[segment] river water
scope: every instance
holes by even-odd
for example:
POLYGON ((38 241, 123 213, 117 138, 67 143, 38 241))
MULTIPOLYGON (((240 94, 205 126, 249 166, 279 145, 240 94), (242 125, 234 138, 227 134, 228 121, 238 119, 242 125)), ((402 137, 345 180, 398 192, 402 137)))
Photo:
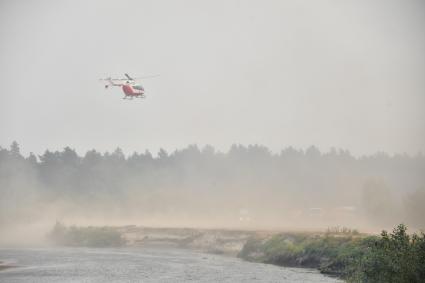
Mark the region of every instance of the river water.
POLYGON ((86 248, 34 248, 32 249, 0 249, 0 261, 17 265, 18 267, 7 269, 0 271, 0 281, 9 283, 18 282, 112 282, 342 282, 333 278, 327 277, 314 270, 297 268, 287 268, 264 264, 247 262, 236 258, 202 253, 189 250, 161 248, 90 249, 86 248))

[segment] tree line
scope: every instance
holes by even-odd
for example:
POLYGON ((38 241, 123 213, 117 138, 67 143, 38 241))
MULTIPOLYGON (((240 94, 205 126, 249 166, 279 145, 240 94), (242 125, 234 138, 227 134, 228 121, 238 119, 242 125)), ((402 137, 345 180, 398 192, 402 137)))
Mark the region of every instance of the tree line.
POLYGON ((0 225, 17 219, 29 219, 25 208, 35 206, 46 207, 46 203, 73 203, 72 210, 104 211, 106 202, 109 212, 119 213, 130 210, 136 215, 155 214, 157 218, 167 213, 176 217, 188 217, 194 213, 200 216, 216 215, 217 221, 230 217, 238 218, 242 212, 244 218, 265 222, 273 214, 277 217, 283 215, 288 219, 295 219, 298 214, 313 221, 320 217, 327 220, 344 216, 348 220, 356 218, 366 219, 370 225, 378 224, 384 228, 402 222, 418 228, 424 228, 425 178, 425 158, 421 153, 414 156, 400 154, 391 156, 382 152, 370 156, 354 157, 347 150, 335 149, 322 153, 314 145, 305 150, 288 147, 277 153, 272 153, 267 147, 259 145, 234 145, 226 152, 217 151, 211 146, 199 147, 193 144, 169 153, 162 148, 155 156, 148 151, 126 155, 118 148, 112 152, 101 153, 93 149, 81 156, 69 146, 60 151, 47 151, 37 156, 31 152, 27 157, 21 154, 19 144, 15 142, 8 148, 0 148, 0 225), (217 210, 221 206, 220 217, 217 210))

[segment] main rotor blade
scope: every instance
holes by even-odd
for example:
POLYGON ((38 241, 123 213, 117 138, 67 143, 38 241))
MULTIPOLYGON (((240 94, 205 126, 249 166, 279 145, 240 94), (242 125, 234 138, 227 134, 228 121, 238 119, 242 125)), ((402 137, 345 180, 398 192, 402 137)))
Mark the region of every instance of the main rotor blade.
POLYGON ((128 79, 122 78, 102 78, 98 80, 102 81, 128 81, 128 79))
POLYGON ((161 75, 157 74, 156 75, 152 75, 139 77, 133 78, 133 80, 145 79, 150 78, 158 77, 161 75))
POLYGON ((102 78, 98 80, 101 81, 133 81, 142 79, 146 79, 150 78, 159 77, 160 75, 158 74, 146 76, 136 77, 135 78, 131 77, 127 74, 125 74, 127 78, 112 78, 110 77, 106 78, 102 78))

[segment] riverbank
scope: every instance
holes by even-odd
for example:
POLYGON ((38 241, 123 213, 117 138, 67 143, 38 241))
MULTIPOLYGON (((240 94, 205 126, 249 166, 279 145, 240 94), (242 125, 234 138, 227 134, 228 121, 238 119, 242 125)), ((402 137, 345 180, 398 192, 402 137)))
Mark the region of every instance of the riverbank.
POLYGON ((321 273, 344 278, 345 266, 341 255, 345 253, 352 253, 366 236, 355 231, 348 230, 341 233, 337 231, 325 233, 321 232, 306 232, 302 233, 274 231, 258 231, 215 229, 173 228, 162 228, 144 227, 132 225, 117 227, 84 227, 66 226, 57 222, 50 236, 51 240, 62 246, 87 247, 162 247, 187 249, 207 253, 219 254, 237 257, 247 261, 270 264, 288 267, 297 267, 318 269, 321 273))
POLYGON ((401 278, 392 282, 424 282, 420 280, 425 277, 425 234, 407 234, 407 226, 400 224, 390 234, 384 231, 378 236, 373 236, 348 229, 332 229, 325 232, 289 232, 210 229, 174 228, 153 228, 134 226, 112 227, 66 227, 58 222, 49 237, 56 243, 69 246, 80 247, 115 247, 115 246, 140 248, 153 246, 183 249, 207 253, 222 254, 238 257, 247 261, 270 264, 287 267, 315 268, 324 274, 338 277, 354 282, 390 282, 395 273, 401 278))
POLYGON ((375 237, 363 234, 355 233, 296 233, 282 233, 266 238, 251 238, 244 246, 238 255, 242 259, 254 262, 260 262, 289 267, 297 267, 318 269, 323 274, 345 278, 353 272, 352 265, 358 258, 362 257, 371 241, 374 241, 375 237))
POLYGON ((279 232, 267 231, 257 231, 214 229, 176 228, 159 228, 138 226, 132 225, 117 227, 88 227, 66 226, 57 222, 53 229, 49 235, 51 241, 59 246, 90 247, 141 247, 158 246, 174 248, 184 248, 203 252, 236 256, 243 248, 249 239, 259 237, 263 238, 271 236, 279 232))
POLYGON ((320 234, 288 233, 275 235, 267 239, 255 238, 250 239, 239 253, 239 257, 250 261, 268 263, 283 266, 304 267, 315 268, 324 274, 336 276, 350 282, 368 282, 375 283, 386 282, 409 283, 423 283, 425 276, 425 234, 408 234, 406 225, 400 224, 390 233, 383 231, 379 236, 363 235, 356 233, 339 233, 335 234, 329 233, 320 234))

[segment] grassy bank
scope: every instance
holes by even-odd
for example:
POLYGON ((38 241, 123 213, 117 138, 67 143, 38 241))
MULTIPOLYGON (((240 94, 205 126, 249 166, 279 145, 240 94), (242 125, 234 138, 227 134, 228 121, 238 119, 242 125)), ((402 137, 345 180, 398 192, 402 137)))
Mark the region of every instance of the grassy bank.
POLYGON ((284 266, 317 268, 323 273, 340 277, 350 282, 425 282, 425 234, 408 236, 405 225, 398 225, 390 235, 384 230, 380 236, 368 236, 355 233, 330 233, 319 234, 297 233, 288 233, 275 235, 268 239, 254 238, 250 239, 239 253, 239 257, 247 260, 274 264, 284 266))
POLYGON ((252 261, 268 263, 284 266, 316 268, 325 273, 343 277, 350 272, 351 261, 363 255, 366 248, 371 242, 375 240, 374 237, 368 237, 363 235, 347 233, 346 234, 328 233, 312 234, 314 233, 285 233, 276 235, 268 239, 254 238, 250 239, 245 245, 238 256, 244 259, 252 261))

